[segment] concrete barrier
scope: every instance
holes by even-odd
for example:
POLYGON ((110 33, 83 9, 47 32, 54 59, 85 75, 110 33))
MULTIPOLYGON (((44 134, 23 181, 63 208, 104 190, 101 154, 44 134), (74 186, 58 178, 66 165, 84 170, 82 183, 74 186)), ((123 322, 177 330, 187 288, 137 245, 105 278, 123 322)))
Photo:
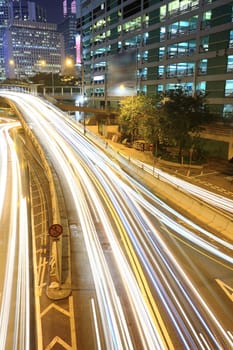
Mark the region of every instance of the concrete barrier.
POLYGON ((71 293, 71 273, 70 250, 70 237, 65 206, 60 183, 54 168, 38 140, 39 139, 26 122, 17 106, 12 101, 8 101, 17 114, 26 135, 29 137, 39 156, 48 180, 51 202, 52 221, 48 225, 57 224, 62 225, 64 233, 57 238, 50 237, 50 250, 48 275, 47 296, 51 299, 57 300, 67 298, 71 293))

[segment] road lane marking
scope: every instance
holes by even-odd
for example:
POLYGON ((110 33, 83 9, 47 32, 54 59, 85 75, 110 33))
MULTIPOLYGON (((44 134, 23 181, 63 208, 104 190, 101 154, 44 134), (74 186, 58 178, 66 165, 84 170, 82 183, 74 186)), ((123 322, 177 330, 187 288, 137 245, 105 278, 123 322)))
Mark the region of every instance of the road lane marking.
POLYGON ((228 297, 229 297, 232 302, 233 302, 233 288, 229 286, 225 283, 219 279, 215 279, 215 280, 218 284, 223 290, 228 297))

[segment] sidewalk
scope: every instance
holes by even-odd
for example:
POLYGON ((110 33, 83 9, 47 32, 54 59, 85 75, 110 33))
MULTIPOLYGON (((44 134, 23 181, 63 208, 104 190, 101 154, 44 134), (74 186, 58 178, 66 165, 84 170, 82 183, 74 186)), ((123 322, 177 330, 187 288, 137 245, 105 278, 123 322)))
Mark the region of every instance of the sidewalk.
POLYGON ((215 161, 201 167, 190 166, 182 166, 178 164, 166 162, 159 160, 154 158, 151 152, 147 151, 140 151, 133 148, 130 148, 122 144, 112 141, 108 139, 107 142, 109 146, 128 157, 130 157, 151 165, 173 175, 181 178, 191 183, 204 188, 217 194, 222 195, 233 200, 233 164, 225 162, 219 162, 215 161))
POLYGON ((191 168, 183 166, 182 167, 178 164, 174 166, 154 159, 151 152, 143 152, 112 141, 107 141, 106 148, 111 149, 119 155, 121 159, 126 159, 122 163, 131 174, 146 183, 149 188, 159 196, 167 203, 176 203, 181 213, 188 213, 197 220, 200 224, 203 224, 213 233, 221 236, 232 242, 233 222, 231 213, 207 203, 203 206, 203 202, 198 197, 188 194, 184 191, 180 190, 179 186, 174 186, 169 182, 162 180, 160 175, 152 177, 147 171, 144 171, 142 163, 148 164, 154 166, 153 173, 158 174, 158 169, 191 183, 211 192, 222 196, 228 200, 227 204, 229 208, 233 208, 233 204, 232 177, 225 173, 226 170, 231 172, 231 167, 226 167, 226 164, 216 163, 211 163, 203 167, 195 167, 191 168), (130 164, 135 164, 135 160, 140 162, 137 166, 130 166, 130 164))
MULTIPOLYGON (((225 173, 227 163, 222 164, 213 162, 203 167, 191 167, 191 169, 178 164, 168 163, 154 159, 150 151, 140 151, 105 138, 96 132, 89 131, 88 137, 111 157, 120 162, 122 168, 140 182, 146 184, 146 186, 166 203, 171 205, 175 203, 179 209, 180 213, 186 215, 187 213, 199 223, 208 229, 214 234, 219 235, 232 242, 233 223, 231 211, 233 207, 232 176, 225 173), (222 196, 225 200, 219 201, 220 206, 208 204, 208 199, 204 205, 200 197, 193 192, 191 187, 191 194, 181 187, 173 180, 173 176, 191 183, 209 191, 222 196), (171 179, 167 174, 172 175, 171 179), (225 205, 228 209, 224 210, 225 205)), ((204 193, 209 198, 211 203, 211 197, 204 193)))

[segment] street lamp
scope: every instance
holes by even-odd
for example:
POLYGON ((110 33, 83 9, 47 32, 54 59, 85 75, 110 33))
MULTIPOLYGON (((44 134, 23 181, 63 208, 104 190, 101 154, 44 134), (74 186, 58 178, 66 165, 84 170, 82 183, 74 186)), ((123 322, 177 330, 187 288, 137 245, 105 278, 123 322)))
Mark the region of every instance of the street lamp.
POLYGON ((65 63, 67 67, 73 67, 73 60, 70 58, 66 58, 65 63))
POLYGON ((68 57, 66 58, 65 58, 63 66, 63 75, 66 75, 71 77, 71 76, 75 77, 76 76, 76 72, 75 65, 74 61, 72 57, 68 57))
POLYGON ((46 61, 45 60, 41 60, 40 63, 41 66, 44 67, 46 66, 46 61))

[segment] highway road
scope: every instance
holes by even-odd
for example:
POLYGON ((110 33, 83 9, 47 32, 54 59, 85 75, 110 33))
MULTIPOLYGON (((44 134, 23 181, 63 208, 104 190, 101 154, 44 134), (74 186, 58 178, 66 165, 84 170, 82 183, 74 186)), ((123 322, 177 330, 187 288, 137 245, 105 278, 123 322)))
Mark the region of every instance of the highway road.
POLYGON ((86 350, 91 349, 207 349, 231 349, 233 345, 233 316, 232 293, 233 287, 232 276, 233 248, 232 244, 214 235, 177 212, 128 175, 99 148, 83 135, 78 126, 63 113, 40 98, 25 94, 1 92, 2 95, 14 101, 30 129, 34 131, 52 162, 61 182, 67 209, 71 232, 72 266, 72 295, 74 302, 75 331, 77 342, 77 348, 86 350))
POLYGON ((15 129, 19 128, 19 122, 14 121, 7 119, 0 119, 0 258, 1 262, 0 273, 0 349, 31 349, 31 329, 30 322, 31 317, 30 306, 31 298, 29 256, 29 238, 28 203, 27 185, 25 184, 26 176, 23 169, 23 165, 19 160, 20 146, 17 154, 16 149, 16 142, 13 137, 15 129))

